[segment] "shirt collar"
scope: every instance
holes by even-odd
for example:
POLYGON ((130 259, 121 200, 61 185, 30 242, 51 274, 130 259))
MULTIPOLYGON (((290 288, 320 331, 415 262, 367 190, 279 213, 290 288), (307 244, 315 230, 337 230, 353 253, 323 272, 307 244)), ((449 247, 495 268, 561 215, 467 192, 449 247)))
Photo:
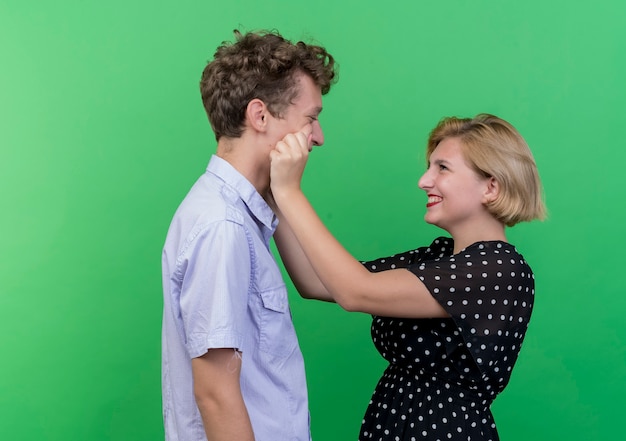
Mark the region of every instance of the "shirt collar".
POLYGON ((253 216, 268 229, 271 236, 277 227, 278 221, 273 211, 251 183, 228 162, 216 155, 212 155, 206 170, 223 180, 228 186, 245 204, 253 216))

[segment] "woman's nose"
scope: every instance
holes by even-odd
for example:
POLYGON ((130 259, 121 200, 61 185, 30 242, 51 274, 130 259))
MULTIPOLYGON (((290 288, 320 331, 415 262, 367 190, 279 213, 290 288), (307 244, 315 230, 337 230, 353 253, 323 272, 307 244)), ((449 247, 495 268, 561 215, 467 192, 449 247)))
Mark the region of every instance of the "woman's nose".
POLYGON ((430 176, 428 169, 420 178, 418 181, 418 187, 423 190, 432 187, 432 180, 430 176))

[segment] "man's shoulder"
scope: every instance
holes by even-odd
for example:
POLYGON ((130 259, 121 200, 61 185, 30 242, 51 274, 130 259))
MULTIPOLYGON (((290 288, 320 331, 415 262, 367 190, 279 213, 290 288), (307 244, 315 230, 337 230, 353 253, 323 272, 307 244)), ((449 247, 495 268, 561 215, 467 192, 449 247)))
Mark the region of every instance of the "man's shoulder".
POLYGON ((168 232, 168 242, 182 243, 187 242, 193 237, 208 233, 212 230, 219 229, 226 224, 244 226, 244 214, 238 206, 237 202, 231 198, 228 191, 224 189, 227 185, 220 181, 213 180, 205 175, 195 183, 182 201, 174 214, 168 232))
POLYGON ((248 235, 242 218, 242 214, 230 208, 226 204, 214 205, 210 210, 202 207, 181 205, 172 221, 165 241, 164 252, 172 257, 178 267, 184 260, 192 258, 192 255, 203 256, 209 256, 231 251, 236 254, 244 254, 249 248, 248 235), (205 250, 200 254, 193 250, 205 250))
POLYGON ((240 196, 228 184, 221 180, 216 178, 209 173, 206 173, 200 177, 192 187, 181 203, 176 212, 175 217, 194 219, 198 222, 205 223, 224 221, 233 221, 239 223, 243 223, 242 213, 239 207, 240 196))

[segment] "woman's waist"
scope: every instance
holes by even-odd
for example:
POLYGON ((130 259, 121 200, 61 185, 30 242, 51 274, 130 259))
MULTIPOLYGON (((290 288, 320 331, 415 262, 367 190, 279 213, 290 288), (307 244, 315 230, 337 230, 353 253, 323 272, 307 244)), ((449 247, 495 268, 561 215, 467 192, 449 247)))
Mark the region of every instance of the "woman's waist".
MULTIPOLYGON (((440 372, 421 367, 391 363, 385 371, 383 378, 392 379, 403 387, 421 395, 443 397, 451 403, 464 404, 470 407, 477 407, 483 409, 488 409, 498 393, 492 390, 491 386, 475 379, 468 378, 451 371, 446 371, 445 366, 440 372)), ((403 390, 404 394, 408 390, 403 390)))

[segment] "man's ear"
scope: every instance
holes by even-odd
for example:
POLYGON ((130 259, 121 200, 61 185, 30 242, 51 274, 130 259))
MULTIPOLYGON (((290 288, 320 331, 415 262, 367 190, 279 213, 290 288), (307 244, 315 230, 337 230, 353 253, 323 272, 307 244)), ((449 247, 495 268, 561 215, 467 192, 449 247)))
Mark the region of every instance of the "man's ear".
POLYGON ((500 187, 498 181, 494 177, 490 177, 487 179, 486 186, 484 196, 484 202, 489 203, 493 202, 497 199, 499 195, 500 187))
POLYGON ((264 132, 266 130, 268 122, 268 116, 269 112, 266 105, 261 99, 255 98, 248 103, 246 110, 246 118, 250 127, 251 127, 260 132, 264 132))

